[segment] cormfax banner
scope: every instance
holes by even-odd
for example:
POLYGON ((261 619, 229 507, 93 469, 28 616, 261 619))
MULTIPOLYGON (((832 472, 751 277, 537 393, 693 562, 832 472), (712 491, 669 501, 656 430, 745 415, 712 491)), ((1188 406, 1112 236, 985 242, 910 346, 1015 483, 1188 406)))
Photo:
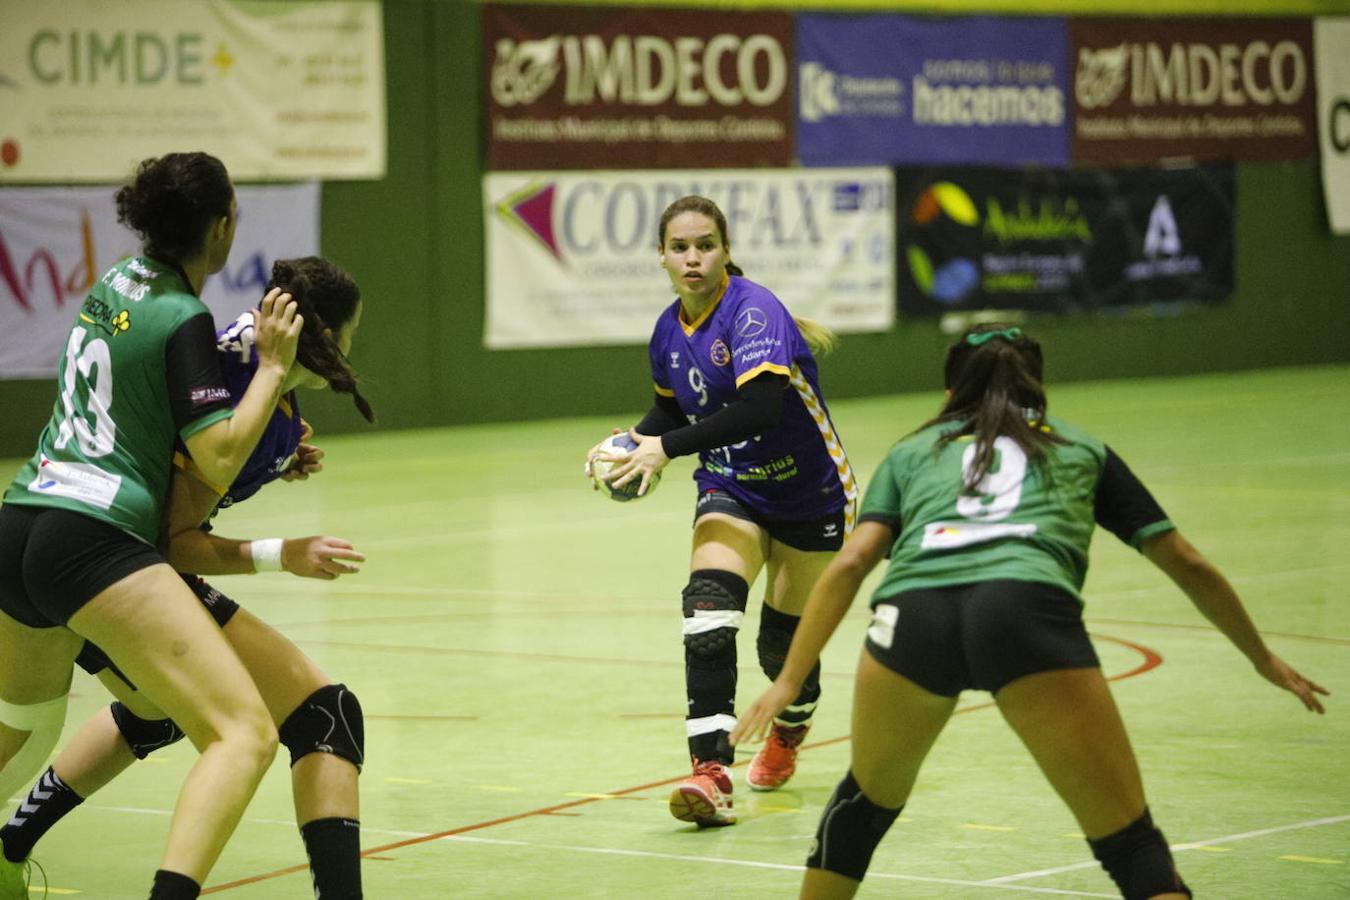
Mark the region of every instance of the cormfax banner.
POLYGON ((487 251, 487 309, 484 342, 488 348, 646 344, 659 313, 676 299, 658 251, 658 222, 666 206, 685 195, 696 194, 713 200, 727 216, 731 257, 751 279, 770 288, 794 314, 809 316, 841 332, 885 331, 894 322, 894 179, 889 168, 852 169, 490 173, 482 180, 487 251))
MULTIPOLYGON (((117 261, 140 251, 137 236, 118 223, 113 198, 115 187, 0 188, 0 378, 42 378, 54 376, 67 337, 88 289, 117 261)), ((205 281, 203 299, 220 325, 260 302, 275 259, 317 254, 319 245, 319 185, 311 183, 286 186, 236 186, 239 220, 232 252, 225 268, 205 281)))
POLYGON ((802 15, 797 18, 798 116, 796 124, 798 155, 806 165, 881 163, 1066 164, 1068 160, 1067 36, 1064 18, 925 18, 886 14, 867 15, 802 15))
POLYGON ((993 308, 1072 313, 1141 304, 1187 301, 1214 302, 1228 299, 1234 287, 1234 177, 1232 165, 1174 168, 1034 170, 943 167, 901 169, 897 174, 899 303, 902 314, 928 315, 993 308))

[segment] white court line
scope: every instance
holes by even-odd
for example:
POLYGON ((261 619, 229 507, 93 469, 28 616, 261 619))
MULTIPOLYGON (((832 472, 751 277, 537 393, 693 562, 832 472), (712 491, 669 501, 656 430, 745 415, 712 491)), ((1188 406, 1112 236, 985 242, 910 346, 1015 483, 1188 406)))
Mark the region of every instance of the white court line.
MULTIPOLYGON (((1205 840, 1171 845, 1172 851, 1181 851, 1240 841, 1287 831, 1337 824, 1350 821, 1350 814, 1313 820, 1219 837, 1205 840)), ((984 883, 991 884, 1006 884, 1010 882, 1056 874, 1087 868, 1096 868, 1100 863, 1093 861, 987 879, 984 883)))

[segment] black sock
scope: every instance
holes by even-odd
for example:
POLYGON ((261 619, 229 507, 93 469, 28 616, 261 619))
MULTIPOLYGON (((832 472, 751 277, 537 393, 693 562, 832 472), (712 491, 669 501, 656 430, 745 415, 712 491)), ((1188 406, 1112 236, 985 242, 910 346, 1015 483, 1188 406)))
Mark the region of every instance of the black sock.
POLYGON ((353 819, 337 817, 312 821, 302 826, 301 831, 309 860, 316 896, 328 900, 360 900, 362 896, 359 822, 353 819))
POLYGON ((166 870, 158 870, 155 874, 154 881, 150 895, 149 900, 195 900, 200 896, 201 886, 188 876, 166 870))
POLYGON ((50 766, 34 786, 9 821, 0 830, 0 839, 3 843, 5 858, 12 862, 21 862, 28 857, 34 845, 64 816, 83 802, 83 798, 68 786, 57 776, 50 766))

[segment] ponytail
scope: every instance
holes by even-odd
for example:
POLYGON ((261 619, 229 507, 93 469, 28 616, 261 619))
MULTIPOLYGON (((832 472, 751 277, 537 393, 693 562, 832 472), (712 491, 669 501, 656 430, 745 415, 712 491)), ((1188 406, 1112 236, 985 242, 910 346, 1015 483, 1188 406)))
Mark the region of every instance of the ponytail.
POLYGON ((816 320, 802 316, 793 316, 794 321, 811 351, 815 356, 819 357, 827 355, 834 350, 838 342, 838 338, 835 332, 816 320))
POLYGON ((373 409, 357 388, 357 375, 332 334, 351 320, 360 301, 359 289, 350 276, 328 260, 318 257, 276 260, 268 288, 279 287, 291 294, 304 321, 295 360, 307 369, 324 378, 335 392, 351 395, 356 408, 368 422, 375 422, 373 409))
POLYGON ((967 332, 949 349, 946 364, 946 382, 949 396, 938 416, 923 425, 919 430, 941 423, 959 423, 959 427, 946 431, 933 447, 936 453, 961 436, 974 436, 974 459, 964 472, 963 483, 967 490, 975 490, 995 464, 995 440, 1004 436, 1015 442, 1033 464, 1043 463, 1048 446, 1067 443, 1043 426, 1048 403, 1042 383, 1042 357, 1039 343, 1015 327, 999 329, 999 325, 979 325, 967 332))

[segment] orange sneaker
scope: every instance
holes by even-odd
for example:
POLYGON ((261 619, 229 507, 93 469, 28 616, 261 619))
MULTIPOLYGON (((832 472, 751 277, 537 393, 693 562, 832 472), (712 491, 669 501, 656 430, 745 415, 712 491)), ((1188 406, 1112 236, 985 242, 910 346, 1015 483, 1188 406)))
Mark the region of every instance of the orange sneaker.
POLYGON ((727 766, 715 761, 695 763, 692 776, 677 784, 670 797, 669 804, 670 813, 678 820, 696 823, 700 828, 721 826, 734 824, 736 820, 732 802, 732 779, 727 766))
POLYGON ((795 772, 798 749, 809 730, 810 724, 789 727, 775 722, 765 744, 754 756, 746 773, 747 784, 753 789, 759 791, 769 791, 776 790, 788 781, 795 772))

